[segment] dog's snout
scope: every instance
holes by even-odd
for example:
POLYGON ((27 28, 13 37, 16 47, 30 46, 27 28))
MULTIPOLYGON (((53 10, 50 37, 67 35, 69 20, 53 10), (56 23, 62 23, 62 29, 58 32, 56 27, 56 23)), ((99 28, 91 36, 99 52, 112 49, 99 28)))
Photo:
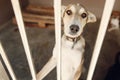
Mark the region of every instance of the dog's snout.
POLYGON ((71 24, 70 29, 72 33, 77 33, 79 30, 79 26, 77 25, 72 25, 71 24))

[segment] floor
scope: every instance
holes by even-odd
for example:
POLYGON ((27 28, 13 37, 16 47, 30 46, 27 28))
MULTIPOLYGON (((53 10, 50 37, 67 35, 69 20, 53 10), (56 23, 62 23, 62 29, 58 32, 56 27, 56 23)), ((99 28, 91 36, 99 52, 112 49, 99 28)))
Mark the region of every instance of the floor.
MULTIPOLYGON (((18 79, 19 80, 31 80, 31 76, 27 62, 24 50, 20 36, 20 34, 18 30, 16 25, 14 25, 11 23, 7 24, 1 31, 0 29, 0 41, 1 41, 7 55, 11 63, 15 73, 18 79)), ((26 30, 26 31, 30 47, 33 58, 33 61, 35 65, 36 73, 39 72, 39 71, 47 61, 48 61, 52 54, 52 50, 54 46, 55 40, 54 36, 55 38, 54 30, 52 29, 47 28, 29 27, 27 25, 26 30)), ((104 80, 106 74, 108 69, 114 62, 114 58, 117 52, 120 51, 120 46, 118 45, 118 41, 116 41, 116 37, 114 35, 115 32, 114 31, 112 32, 107 32, 105 38, 100 55, 95 72, 93 78, 93 80, 104 80)), ((88 68, 92 51, 93 51, 96 38, 99 26, 100 20, 99 20, 95 23, 91 24, 87 24, 84 30, 83 35, 85 37, 86 43, 86 47, 85 51, 86 55, 85 56, 86 60, 85 64, 88 71, 88 68)), ((56 73, 55 69, 43 80, 56 80, 56 73)))

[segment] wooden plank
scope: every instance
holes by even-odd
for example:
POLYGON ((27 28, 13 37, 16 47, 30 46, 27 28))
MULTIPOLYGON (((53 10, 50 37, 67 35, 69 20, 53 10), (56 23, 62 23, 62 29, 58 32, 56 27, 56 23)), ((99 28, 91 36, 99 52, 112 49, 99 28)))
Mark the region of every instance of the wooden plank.
POLYGON ((54 17, 53 16, 45 15, 40 15, 29 13, 25 12, 21 13, 23 14, 23 17, 32 17, 42 19, 50 20, 54 20, 54 17))
POLYGON ((46 24, 54 24, 54 18, 49 16, 43 16, 35 15, 27 13, 23 13, 24 22, 25 21, 29 22, 27 21, 34 22, 40 23, 43 22, 46 24))
MULTIPOLYGON (((36 26, 43 27, 47 27, 47 25, 50 25, 48 24, 53 25, 54 25, 54 15, 53 17, 54 11, 52 7, 44 7, 33 5, 29 5, 23 12, 22 10, 23 19, 25 23, 25 25, 29 24, 31 25, 29 26, 34 26, 30 24, 36 24, 38 25, 36 26), (41 14, 38 14, 39 13, 41 14)), ((13 23, 16 24, 17 24, 15 18, 13 18, 13 23)))
MULTIPOLYGON (((39 24, 38 25, 43 27, 43 25, 46 26, 48 24, 53 24, 54 26, 54 21, 48 20, 42 20, 38 18, 23 18, 24 22, 33 23, 39 24)), ((16 22, 16 19, 14 17, 13 20, 12 20, 14 24, 18 24, 16 22)))
POLYGON ((10 80, 7 74, 3 65, 2 64, 1 59, 0 62, 0 80, 10 80))
POLYGON ((29 17, 29 18, 24 17, 23 20, 26 22, 31 22, 35 23, 33 22, 39 23, 52 24, 54 24, 54 21, 48 20, 42 20, 38 18, 33 18, 29 17))
MULTIPOLYGON (((47 27, 44 23, 40 22, 42 23, 37 23, 34 21, 29 22, 31 21, 26 22, 28 21, 24 21, 25 25, 25 26, 32 27, 37 27, 46 28, 47 27)), ((16 19, 14 18, 13 17, 12 22, 13 24, 17 25, 16 19)))
MULTIPOLYGON (((38 24, 38 26, 42 27, 46 27, 47 23, 48 24, 54 25, 54 22, 53 17, 51 20, 51 16, 48 20, 47 17, 41 16, 36 15, 36 16, 30 14, 30 16, 28 13, 28 17, 26 13, 25 14, 24 12, 23 17, 24 22, 30 23, 34 23, 38 24)), ((13 17, 13 23, 16 24, 17 24, 16 21, 15 17, 14 19, 13 17)))
POLYGON ((35 5, 28 5, 28 8, 27 6, 25 10, 32 12, 40 13, 41 14, 46 15, 44 14, 51 15, 53 16, 54 15, 54 11, 53 7, 43 7, 35 5))

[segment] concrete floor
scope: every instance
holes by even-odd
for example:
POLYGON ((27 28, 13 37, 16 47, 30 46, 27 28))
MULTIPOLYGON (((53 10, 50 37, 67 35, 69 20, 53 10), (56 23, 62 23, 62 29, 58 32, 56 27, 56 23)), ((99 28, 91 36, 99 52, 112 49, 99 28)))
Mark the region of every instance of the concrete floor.
MULTIPOLYGON (((6 52, 11 63, 15 73, 18 79, 19 80, 31 80, 31 75, 28 66, 24 50, 20 36, 19 31, 18 31, 16 26, 11 23, 10 24, 6 26, 1 30, 0 31, 0 41, 1 41, 6 52)), ((38 72, 48 60, 51 56, 52 54, 52 50, 54 46, 54 40, 55 42, 54 35, 54 30, 53 30, 46 28, 30 27, 26 27, 26 30, 30 47, 33 58, 33 59, 35 66, 36 72, 38 72)), ((114 57, 119 50, 120 52, 120 48, 114 36, 113 37, 114 33, 108 33, 107 31, 101 52, 93 78, 93 80, 104 80, 104 78, 106 74, 108 69, 114 62, 114 57)), ((90 60, 90 56, 93 50, 96 38, 99 25, 100 21, 98 19, 98 22, 91 24, 86 25, 83 35, 85 38, 87 45, 85 50, 86 56, 85 55, 87 68, 88 69, 89 62, 90 60)), ((55 69, 43 80, 56 80, 56 73, 55 69)))

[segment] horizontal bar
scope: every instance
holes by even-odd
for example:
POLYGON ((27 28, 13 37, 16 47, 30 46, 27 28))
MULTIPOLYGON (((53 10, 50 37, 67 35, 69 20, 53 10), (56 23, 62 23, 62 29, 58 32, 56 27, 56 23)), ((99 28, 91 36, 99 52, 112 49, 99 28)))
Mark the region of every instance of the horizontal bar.
POLYGON ((18 26, 22 40, 22 41, 24 47, 27 58, 30 69, 32 76, 33 80, 36 80, 36 72, 35 71, 33 62, 32 57, 29 46, 26 34, 24 25, 22 16, 20 7, 19 2, 18 0, 11 0, 13 8, 15 15, 15 16, 17 20, 18 26))
POLYGON ((3 60, 10 74, 12 78, 12 80, 17 80, 12 68, 7 56, 2 46, 1 41, 0 44, 0 53, 3 60))
POLYGON ((94 49, 92 59, 90 65, 88 74, 87 79, 88 80, 92 80, 92 78, 95 68, 100 52, 100 48, 101 50, 102 44, 104 39, 108 24, 110 17, 114 4, 115 0, 106 0, 105 5, 103 12, 103 13, 100 25, 99 30, 97 37, 96 43, 94 49))

